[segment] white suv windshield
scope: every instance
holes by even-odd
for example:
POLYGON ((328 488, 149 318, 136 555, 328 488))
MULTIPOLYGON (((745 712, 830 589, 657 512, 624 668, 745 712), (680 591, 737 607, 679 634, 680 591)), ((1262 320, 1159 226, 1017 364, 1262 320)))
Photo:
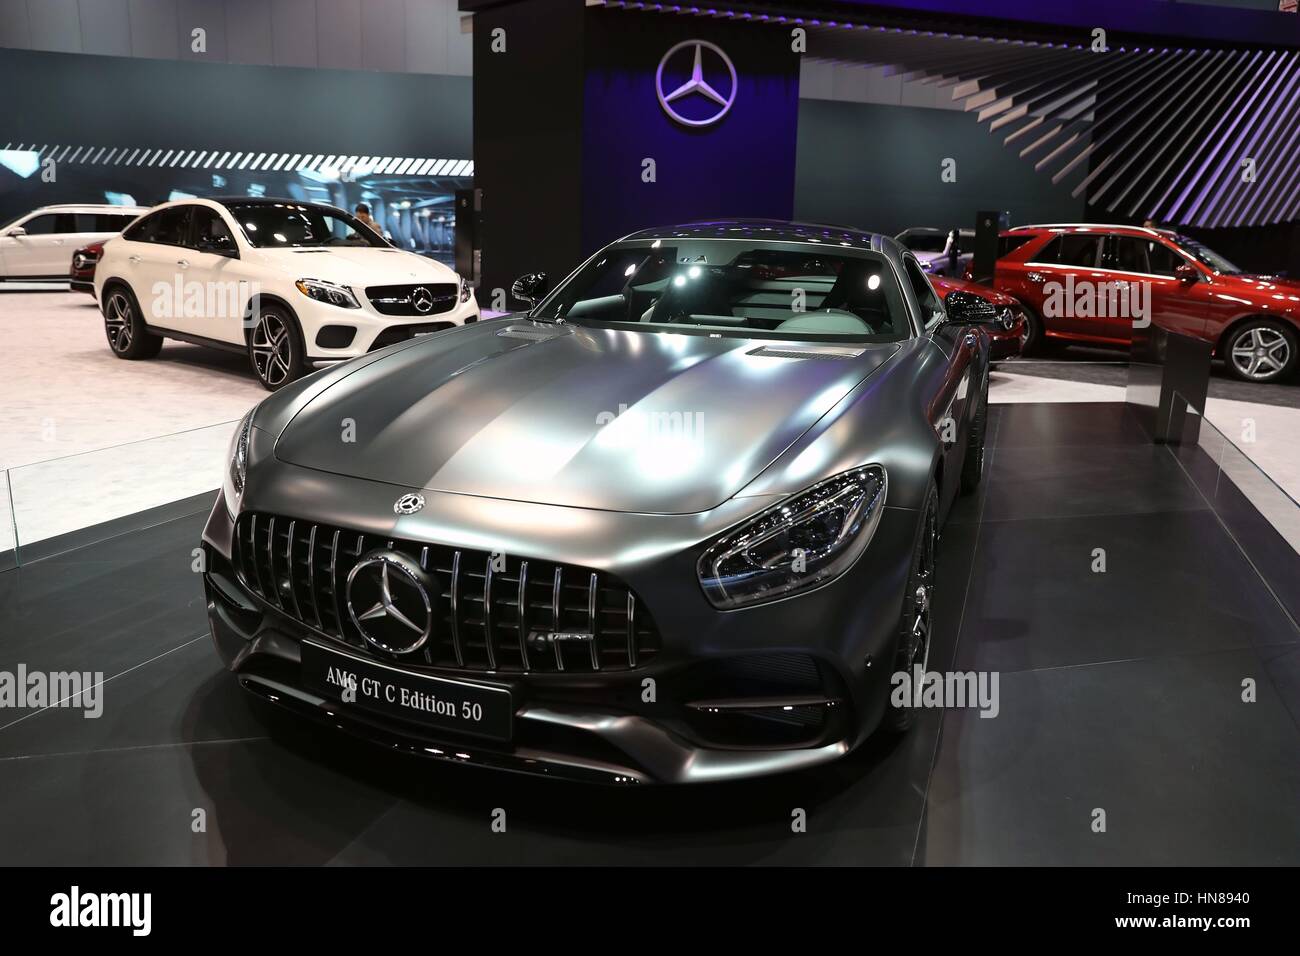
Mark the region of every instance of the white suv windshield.
POLYGON ((252 246, 261 248, 334 246, 338 245, 387 247, 388 243, 372 230, 341 210, 305 204, 268 202, 264 203, 233 203, 226 206, 252 246))

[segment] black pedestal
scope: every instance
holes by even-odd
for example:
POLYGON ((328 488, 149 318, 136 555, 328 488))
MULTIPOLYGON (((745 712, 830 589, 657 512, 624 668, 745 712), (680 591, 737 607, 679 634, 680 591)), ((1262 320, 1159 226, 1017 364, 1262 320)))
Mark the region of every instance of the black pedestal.
POLYGON ((1125 400, 1135 411, 1137 418, 1155 443, 1196 444, 1207 397, 1212 347, 1209 342, 1175 333, 1153 326, 1135 331, 1125 400))

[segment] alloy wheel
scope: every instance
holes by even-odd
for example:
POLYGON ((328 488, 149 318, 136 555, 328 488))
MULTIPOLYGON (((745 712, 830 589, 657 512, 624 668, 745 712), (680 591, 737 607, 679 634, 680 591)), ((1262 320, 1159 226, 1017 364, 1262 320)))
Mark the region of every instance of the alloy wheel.
POLYGON ((131 303, 123 292, 114 292, 108 300, 105 312, 105 326, 110 345, 115 352, 121 353, 130 348, 133 334, 133 317, 131 303))
POLYGON ((1290 344, 1280 331, 1264 327, 1256 327, 1237 337, 1231 351, 1231 360, 1238 371, 1245 377, 1255 380, 1271 378, 1283 370, 1290 360, 1290 344))
POLYGON ((291 331, 286 321, 275 313, 266 312, 261 314, 252 336, 252 353, 256 373, 266 385, 275 388, 283 384, 289 376, 292 362, 292 350, 291 331))
POLYGON ((923 675, 927 666, 931 641, 933 600, 937 543, 937 525, 935 512, 932 508, 927 512, 921 553, 916 575, 916 582, 912 605, 912 620, 905 643, 900 668, 910 675, 919 664, 923 675))

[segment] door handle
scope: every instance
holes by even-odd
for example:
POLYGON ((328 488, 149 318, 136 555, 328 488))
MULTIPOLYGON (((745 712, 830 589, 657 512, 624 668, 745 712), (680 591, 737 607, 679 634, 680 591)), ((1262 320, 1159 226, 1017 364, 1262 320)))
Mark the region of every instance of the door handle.
POLYGON ((176 264, 183 269, 187 269, 189 266, 189 261, 185 259, 179 259, 176 264))
POLYGON ((132 263, 137 263, 141 261, 141 257, 138 255, 128 255, 128 261, 132 263))

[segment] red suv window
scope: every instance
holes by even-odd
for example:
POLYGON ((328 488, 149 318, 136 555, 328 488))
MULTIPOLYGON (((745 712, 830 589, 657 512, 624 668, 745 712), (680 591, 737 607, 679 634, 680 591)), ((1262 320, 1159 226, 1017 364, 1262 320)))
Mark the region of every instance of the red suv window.
POLYGON ((1103 242, 1104 236, 1100 234, 1077 233, 1058 235, 1052 240, 1036 255, 1032 257, 1034 261, 1046 264, 1070 265, 1088 267, 1096 267, 1100 259, 1100 252, 1103 242))

